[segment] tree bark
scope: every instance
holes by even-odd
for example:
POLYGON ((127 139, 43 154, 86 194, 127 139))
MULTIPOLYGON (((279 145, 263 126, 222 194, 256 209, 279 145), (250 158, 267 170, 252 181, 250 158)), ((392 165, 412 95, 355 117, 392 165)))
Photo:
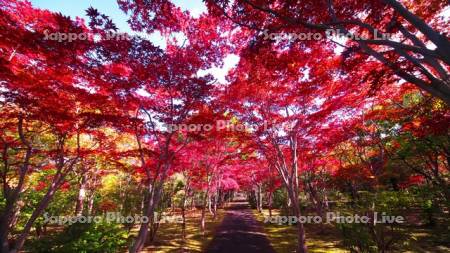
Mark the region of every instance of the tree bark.
POLYGON ((272 217, 272 209, 273 193, 271 190, 269 193, 268 199, 268 203, 269 217, 272 217))
POLYGON ((154 217, 154 212, 156 207, 159 203, 161 196, 164 182, 165 182, 170 165, 171 161, 171 157, 170 159, 164 163, 162 171, 161 176, 159 180, 157 179, 158 175, 154 176, 156 177, 152 184, 148 185, 149 196, 148 203, 144 211, 144 216, 148 217, 148 222, 142 223, 141 224, 138 234, 134 243, 129 252, 132 253, 136 253, 141 251, 147 240, 149 225, 152 221, 154 217))
POLYGON ((206 213, 207 201, 209 193, 209 189, 208 188, 203 199, 202 207, 201 218, 200 224, 201 228, 201 231, 204 236, 205 230, 205 225, 206 213))
POLYGON ((23 117, 19 114, 18 121, 18 131, 20 139, 22 143, 26 148, 25 155, 22 163, 19 169, 19 177, 17 185, 15 188, 11 188, 6 180, 3 183, 3 194, 6 201, 5 207, 2 212, 0 216, 0 237, 1 249, 2 253, 5 252, 9 252, 10 248, 8 238, 11 228, 12 221, 15 219, 14 215, 16 212, 16 204, 24 187, 25 177, 29 169, 29 162, 31 158, 32 152, 32 147, 30 143, 26 140, 25 135, 23 129, 23 117))
POLYGON ((76 206, 75 211, 75 215, 78 216, 82 215, 82 214, 84 210, 84 202, 86 197, 86 193, 87 177, 86 173, 83 173, 83 175, 81 177, 80 187, 78 193, 76 206))
MULTIPOLYGON (((302 222, 297 222, 297 230, 298 240, 297 249, 297 253, 306 253, 308 252, 306 244, 306 241, 305 230, 302 222)), ((293 206, 293 210, 296 217, 300 218, 301 214, 300 204, 298 199, 299 197, 295 189, 290 189, 288 190, 293 206)))

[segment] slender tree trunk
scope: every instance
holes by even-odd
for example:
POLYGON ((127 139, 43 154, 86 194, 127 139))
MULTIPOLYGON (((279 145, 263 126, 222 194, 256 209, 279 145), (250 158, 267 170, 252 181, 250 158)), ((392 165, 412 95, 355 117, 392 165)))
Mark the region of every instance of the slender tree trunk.
MULTIPOLYGON (((185 212, 187 205, 187 199, 186 195, 183 197, 182 206, 181 204, 181 209, 182 225, 181 223, 182 231, 182 240, 181 251, 184 253, 186 249, 185 250, 186 242, 186 212, 185 212)), ((186 193, 187 195, 187 191, 185 189, 185 195, 186 193)))
POLYGON ((148 222, 141 224, 138 234, 136 238, 135 242, 130 250, 130 253, 136 253, 141 251, 147 240, 149 229, 150 222, 153 222, 154 216, 154 211, 160 200, 163 188, 163 183, 165 179, 165 175, 163 175, 161 181, 157 182, 153 187, 149 185, 149 192, 150 192, 147 205, 144 212, 144 216, 148 217, 148 222))
POLYGON ((136 253, 141 251, 146 241, 148 233, 149 225, 149 224, 154 217, 153 209, 154 201, 154 197, 153 193, 155 189, 150 185, 149 187, 148 185, 148 203, 145 204, 143 215, 147 217, 148 218, 148 222, 142 223, 135 241, 132 247, 129 252, 132 253, 136 253))
MULTIPOLYGON (((306 244, 306 239, 304 227, 302 222, 297 222, 297 232, 298 236, 297 253, 306 253, 308 252, 306 244)), ((293 205, 293 210, 296 217, 300 218, 301 214, 300 204, 299 201, 299 197, 295 190, 291 188, 289 196, 291 196, 291 201, 293 205)))
POLYGON ((29 169, 29 162, 31 158, 32 152, 32 147, 30 143, 26 140, 23 130, 23 118, 19 115, 18 122, 18 132, 22 143, 26 148, 26 150, 23 162, 19 169, 19 177, 17 185, 15 188, 11 188, 7 182, 3 182, 4 186, 3 196, 6 201, 5 206, 0 215, 0 239, 1 249, 2 253, 10 251, 10 244, 9 246, 8 236, 10 232, 12 223, 15 218, 14 216, 16 212, 16 204, 20 197, 20 194, 23 190, 26 175, 29 169))
POLYGON ((219 192, 216 192, 214 199, 213 208, 213 218, 215 221, 217 214, 217 208, 219 199, 218 194, 219 196, 219 192))
POLYGON ((268 199, 268 203, 269 217, 272 217, 272 209, 273 193, 271 190, 269 193, 268 199))
POLYGON ((200 222, 202 234, 206 233, 205 232, 205 223, 206 213, 207 201, 209 193, 209 191, 207 190, 203 199, 202 209, 201 216, 201 222, 200 222))
MULTIPOLYGON (((186 182, 186 184, 184 188, 184 192, 181 209, 182 221, 182 234, 183 244, 185 243, 186 239, 186 210, 188 202, 188 194, 190 190, 189 181, 189 179, 187 179, 186 182)), ((184 246, 183 249, 184 251, 184 246)))
POLYGON ((160 179, 157 180, 158 175, 157 174, 153 184, 148 186, 149 194, 148 205, 144 209, 144 216, 148 217, 148 222, 141 224, 138 234, 134 243, 129 252, 134 253, 140 252, 144 246, 147 240, 149 225, 153 220, 154 216, 154 212, 156 207, 159 203, 162 195, 163 188, 171 162, 171 158, 164 163, 160 179))
POLYGON ((86 193, 87 177, 86 173, 83 173, 82 177, 81 178, 80 187, 78 193, 76 206, 75 211, 75 215, 78 216, 82 215, 82 214, 84 210, 84 202, 86 197, 86 193))
POLYGON ((95 192, 95 185, 96 185, 98 180, 97 173, 97 169, 95 166, 94 169, 95 167, 92 178, 89 181, 89 194, 87 198, 87 214, 89 215, 93 215, 94 213, 95 192))
POLYGON ((18 200, 15 209, 12 221, 11 222, 11 227, 15 227, 19 219, 21 211, 23 207, 24 205, 25 207, 25 202, 22 200, 18 200))
POLYGON ((249 196, 254 196, 254 197, 256 208, 256 209, 259 213, 260 211, 259 207, 260 209, 259 198, 258 187, 255 187, 253 193, 249 196))
POLYGON ((46 193, 42 199, 39 203, 36 209, 35 209, 26 223, 14 246, 14 249, 11 250, 10 253, 15 253, 19 252, 22 248, 28 236, 33 225, 36 220, 43 212, 50 202, 56 192, 64 181, 65 174, 60 174, 55 176, 55 181, 51 185, 46 193))
POLYGON ((92 193, 92 194, 88 199, 87 213, 88 215, 92 215, 93 214, 94 202, 94 193, 92 193))
POLYGON ((186 239, 186 211, 185 213, 186 207, 186 198, 183 202, 181 209, 182 221, 182 235, 183 243, 186 239))
POLYGON ((212 200, 211 196, 208 196, 208 209, 210 214, 213 215, 214 215, 213 211, 212 210, 212 200))
POLYGON ((264 212, 263 211, 263 203, 262 188, 260 184, 258 186, 258 198, 259 208, 258 208, 260 213, 264 212))
POLYGON ((287 215, 289 216, 293 214, 292 209, 292 201, 290 197, 289 198, 289 193, 287 193, 287 200, 286 207, 287 215))
POLYGON ((314 205, 316 212, 320 217, 324 218, 324 202, 319 195, 317 191, 316 186, 312 185, 312 183, 311 182, 307 182, 307 187, 311 201, 314 205))

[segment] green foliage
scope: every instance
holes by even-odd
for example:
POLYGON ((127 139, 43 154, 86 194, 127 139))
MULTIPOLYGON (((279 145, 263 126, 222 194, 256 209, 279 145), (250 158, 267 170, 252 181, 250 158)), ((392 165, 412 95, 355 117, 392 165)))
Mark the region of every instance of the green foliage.
POLYGON ((419 207, 422 211, 421 215, 426 225, 432 226, 436 224, 436 216, 444 213, 443 210, 445 208, 441 208, 438 203, 443 202, 440 198, 440 189, 435 189, 435 187, 424 185, 426 186, 417 186, 411 189, 411 191, 416 197, 416 202, 419 207))
MULTIPOLYGON (((342 223, 336 224, 342 235, 344 245, 352 252, 385 252, 394 249, 403 241, 407 238, 401 223, 374 223, 372 219, 370 223, 342 223)), ((367 192, 360 192, 360 198, 351 209, 340 215, 344 216, 351 215, 361 215, 373 217, 374 212, 378 212, 378 220, 381 214, 388 216, 400 216, 404 217, 406 212, 415 201, 414 195, 406 191, 384 191, 375 193, 367 192)))
POLYGON ((343 238, 342 242, 345 247, 352 252, 362 252, 369 253, 376 252, 376 245, 372 239, 369 233, 368 229, 366 229, 364 225, 355 223, 340 223, 342 224, 337 224, 337 228, 341 231, 343 238))
POLYGON ((408 93, 403 96, 403 105, 407 107, 413 106, 419 104, 423 99, 423 97, 420 92, 414 92, 412 93, 408 93))
POLYGON ((273 208, 282 208, 287 202, 287 195, 284 189, 281 188, 276 190, 273 193, 273 202, 272 204, 273 208))
POLYGON ((110 211, 120 211, 122 214, 127 215, 141 212, 140 207, 142 193, 142 189, 137 185, 139 185, 135 178, 127 174, 128 173, 118 172, 118 173, 107 175, 102 179, 102 187, 98 190, 96 195, 95 202, 101 206, 103 204, 113 203, 117 205, 116 210, 107 210, 110 211))
POLYGON ((102 221, 97 223, 76 223, 69 226, 64 230, 64 232, 54 237, 51 237, 34 241, 30 246, 30 251, 38 253, 50 252, 63 253, 110 253, 117 252, 129 243, 129 234, 118 224, 102 221))
MULTIPOLYGON (((50 173, 47 171, 40 171, 39 173, 35 173, 30 177, 31 185, 30 189, 24 191, 22 200, 19 202, 19 206, 22 206, 20 213, 19 212, 18 222, 15 226, 16 230, 21 230, 25 224, 32 214, 38 204, 44 196, 47 190, 47 186, 43 187, 42 189, 36 190, 36 188, 40 182, 46 182, 46 177, 50 173)), ((45 210, 48 216, 60 216, 69 215, 73 214, 74 206, 74 202, 76 198, 77 192, 77 187, 68 187, 65 189, 61 189, 56 192, 52 200, 48 206, 45 210)), ((41 217, 36 220, 34 225, 37 227, 43 226, 43 218, 41 217)))
POLYGON ((408 192, 404 191, 383 191, 375 193, 363 192, 360 193, 360 201, 357 202, 357 204, 361 210, 367 210, 373 206, 376 211, 389 213, 392 215, 402 215, 410 206, 414 201, 414 196, 408 192))
POLYGON ((185 197, 184 187, 186 183, 186 180, 182 174, 176 172, 164 186, 164 190, 163 199, 165 202, 163 207, 161 208, 163 209, 169 205, 173 205, 179 207, 182 205, 183 198, 185 197))

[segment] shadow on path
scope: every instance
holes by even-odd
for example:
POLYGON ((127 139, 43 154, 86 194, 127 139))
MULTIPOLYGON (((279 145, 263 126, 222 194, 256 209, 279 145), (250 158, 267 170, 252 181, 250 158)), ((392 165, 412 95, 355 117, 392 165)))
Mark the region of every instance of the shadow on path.
POLYGON ((276 253, 270 244, 270 243, 263 232, 262 226, 258 222, 253 215, 251 210, 250 210, 247 202, 232 202, 230 207, 220 226, 216 230, 215 236, 209 245, 206 251, 208 253, 276 253))

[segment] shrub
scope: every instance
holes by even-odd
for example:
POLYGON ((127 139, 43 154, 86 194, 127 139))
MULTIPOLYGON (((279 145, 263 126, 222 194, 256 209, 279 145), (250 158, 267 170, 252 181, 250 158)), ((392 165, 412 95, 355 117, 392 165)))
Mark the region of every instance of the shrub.
POLYGON ((108 253, 117 252, 128 244, 129 240, 128 233, 122 228, 120 224, 110 223, 104 221, 96 223, 76 223, 66 227, 63 233, 53 237, 45 238, 33 242, 30 247, 32 252, 42 253, 46 252, 69 253, 108 253))

